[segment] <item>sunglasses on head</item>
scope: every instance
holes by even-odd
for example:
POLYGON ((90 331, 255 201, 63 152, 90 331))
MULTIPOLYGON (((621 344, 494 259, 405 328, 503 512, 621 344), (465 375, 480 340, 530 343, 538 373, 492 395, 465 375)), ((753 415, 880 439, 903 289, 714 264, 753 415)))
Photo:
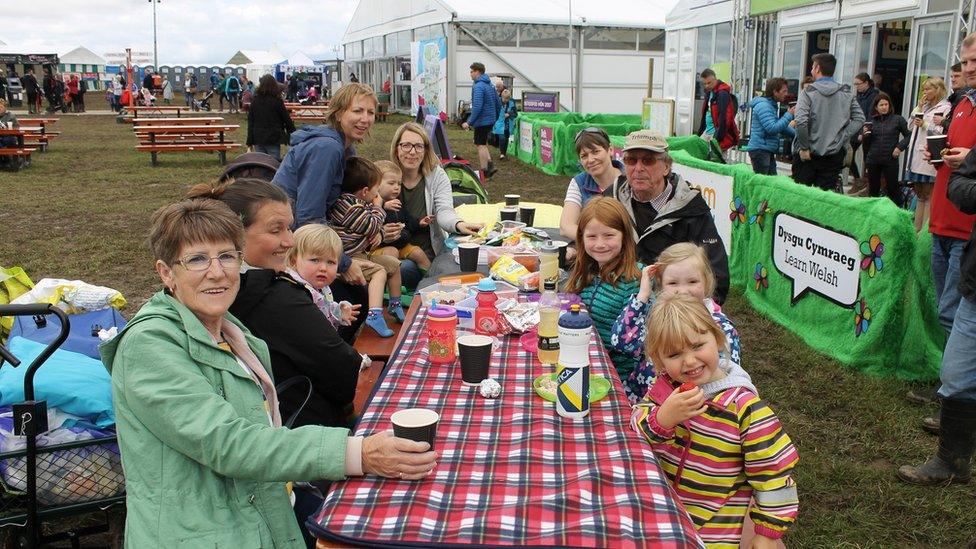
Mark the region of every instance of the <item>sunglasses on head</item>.
POLYGON ((574 143, 578 144, 584 134, 590 134, 599 135, 603 137, 609 143, 609 137, 605 130, 597 127, 589 127, 581 130, 577 133, 574 139, 574 143))

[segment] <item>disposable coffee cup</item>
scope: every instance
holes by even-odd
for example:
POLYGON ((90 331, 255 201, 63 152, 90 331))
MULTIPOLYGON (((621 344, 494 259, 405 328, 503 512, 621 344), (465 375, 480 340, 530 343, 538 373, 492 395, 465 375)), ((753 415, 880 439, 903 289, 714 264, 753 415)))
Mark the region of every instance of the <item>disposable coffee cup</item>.
POLYGON ((462 272, 477 272, 480 247, 480 245, 476 243, 462 243, 458 245, 459 265, 462 272))
POLYGON ((923 117, 923 113, 914 113, 913 116, 916 120, 921 120, 923 117))
POLYGON ((508 207, 500 209, 500 221, 516 221, 518 214, 518 209, 515 207, 508 207))
POLYGON ((413 408, 396 411, 391 417, 395 437, 407 439, 418 442, 426 442, 430 445, 430 449, 433 449, 439 415, 432 410, 421 408, 413 408))
POLYGON ((457 339, 459 359, 463 384, 471 386, 480 384, 482 380, 487 379, 494 339, 488 336, 475 334, 462 336, 457 339))
POLYGON ((534 206, 530 206, 522 205, 519 209, 519 213, 520 221, 526 224, 526 226, 532 227, 534 224, 534 218, 536 210, 534 206))
POLYGON ((927 136, 927 145, 931 158, 930 162, 934 164, 943 163, 942 152, 946 147, 947 143, 947 135, 933 135, 931 136, 927 136))
POLYGON ((553 244, 557 247, 558 251, 558 262, 559 268, 563 269, 567 269, 567 250, 569 243, 561 241, 554 241, 553 244))
POLYGON ((505 200, 506 206, 513 207, 518 206, 520 199, 520 195, 516 194, 505 194, 505 200))

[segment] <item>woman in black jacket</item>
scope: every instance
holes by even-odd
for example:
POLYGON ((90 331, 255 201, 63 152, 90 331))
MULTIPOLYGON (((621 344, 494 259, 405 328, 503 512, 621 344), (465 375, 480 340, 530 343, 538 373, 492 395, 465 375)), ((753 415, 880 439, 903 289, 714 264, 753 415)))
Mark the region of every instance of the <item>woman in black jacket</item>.
POLYGON ((902 116, 892 113, 891 100, 888 94, 881 92, 875 104, 873 116, 869 118, 862 131, 861 136, 865 149, 865 162, 869 183, 870 196, 875 197, 880 196, 880 188, 882 176, 886 182, 886 194, 900 208, 903 204, 903 197, 899 177, 899 156, 908 146, 908 141, 911 134, 906 121, 902 116))
POLYGON ((287 141, 287 137, 296 129, 280 95, 279 85, 272 75, 266 74, 260 78, 259 85, 250 104, 247 120, 247 131, 246 144, 254 151, 268 154, 281 161, 281 144, 287 141))
MULTIPOLYGON (((255 335, 268 344, 275 381, 280 383, 296 376, 307 376, 312 382, 313 394, 293 426, 314 425, 350 427, 352 407, 360 369, 370 364, 369 358, 359 353, 342 339, 324 314, 320 311, 303 285, 296 282, 285 273, 284 254, 293 244, 291 206, 285 193, 272 184, 258 179, 241 178, 231 183, 212 185, 204 184, 190 189, 188 198, 205 197, 222 201, 242 219, 245 228, 244 267, 240 280, 240 289, 229 311, 255 335)), ((279 395, 281 417, 286 418, 299 409, 307 394, 300 386, 279 395)))

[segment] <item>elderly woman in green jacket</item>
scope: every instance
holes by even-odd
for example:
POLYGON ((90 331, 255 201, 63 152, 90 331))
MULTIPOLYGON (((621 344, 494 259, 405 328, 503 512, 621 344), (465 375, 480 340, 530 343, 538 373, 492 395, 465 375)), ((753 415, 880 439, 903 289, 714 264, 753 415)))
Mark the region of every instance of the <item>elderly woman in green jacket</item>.
POLYGON ((254 548, 305 547, 302 534, 293 512, 288 482, 343 478, 350 475, 371 474, 417 480, 432 472, 437 455, 426 444, 392 437, 390 432, 352 438, 346 429, 315 426, 282 428, 267 346, 227 312, 238 291, 244 231, 240 218, 218 200, 200 199, 180 202, 157 210, 151 220, 150 243, 165 290, 154 295, 118 336, 101 347, 102 358, 112 374, 119 441, 126 478, 127 504, 125 539, 127 547, 215 547, 254 548))

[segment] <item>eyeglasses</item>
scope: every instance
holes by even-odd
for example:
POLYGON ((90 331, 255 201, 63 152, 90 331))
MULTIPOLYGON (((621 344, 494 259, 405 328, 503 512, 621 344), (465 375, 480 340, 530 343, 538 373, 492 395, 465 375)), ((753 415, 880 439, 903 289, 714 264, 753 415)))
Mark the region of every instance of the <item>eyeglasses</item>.
POLYGON ((226 270, 232 270, 237 269, 241 266, 242 260, 242 252, 236 250, 223 252, 215 257, 211 257, 204 254, 192 254, 185 256, 177 261, 181 265, 188 271, 194 271, 196 272, 205 271, 209 269, 214 259, 218 261, 221 267, 226 270))
POLYGON ((398 146, 399 149, 404 152, 423 152, 425 149, 425 145, 422 143, 399 143, 398 146))
POLYGON ((574 138, 574 144, 578 144, 580 140, 584 134, 590 134, 602 136, 609 143, 609 137, 605 130, 597 127, 589 127, 583 129, 578 132, 574 138))
POLYGON ((656 163, 657 161, 656 157, 652 156, 630 156, 627 155, 623 156, 622 161, 626 166, 635 166, 639 162, 645 167, 649 167, 656 163))

